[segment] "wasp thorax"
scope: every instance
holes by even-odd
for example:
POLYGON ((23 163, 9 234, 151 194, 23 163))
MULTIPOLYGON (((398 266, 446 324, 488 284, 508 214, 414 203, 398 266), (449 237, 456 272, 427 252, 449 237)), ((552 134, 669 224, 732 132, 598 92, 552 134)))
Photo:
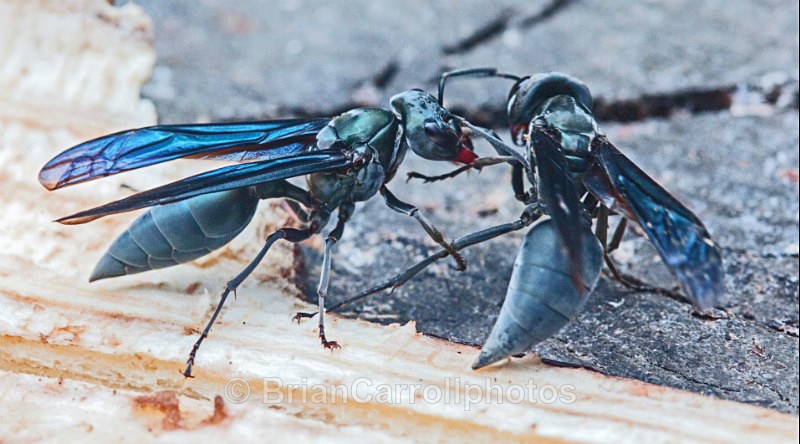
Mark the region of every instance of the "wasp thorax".
POLYGON ((596 122, 590 112, 578 101, 574 97, 566 95, 558 95, 545 101, 540 108, 541 115, 547 127, 558 130, 561 136, 561 144, 566 153, 578 155, 588 153, 590 144, 597 132, 596 122))

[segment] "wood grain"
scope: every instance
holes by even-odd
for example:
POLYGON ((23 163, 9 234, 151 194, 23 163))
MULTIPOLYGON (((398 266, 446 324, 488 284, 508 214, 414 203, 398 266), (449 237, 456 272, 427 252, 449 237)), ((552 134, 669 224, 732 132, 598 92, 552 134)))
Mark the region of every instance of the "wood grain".
POLYGON ((314 323, 292 324, 294 311, 308 309, 290 283, 294 251, 280 244, 227 306, 198 358, 195 379, 185 379, 179 374, 187 353, 214 306, 222 285, 254 255, 268 230, 286 221, 280 208, 265 204, 250 227, 229 246, 197 263, 88 285, 86 279, 97 258, 133 216, 110 217, 87 225, 65 227, 49 222, 57 217, 125 195, 123 183, 139 190, 182 176, 209 163, 179 162, 48 194, 36 181, 37 168, 58 151, 91 137, 122 129, 156 123, 153 105, 139 98, 139 89, 149 76, 156 56, 150 44, 151 22, 134 4, 117 9, 100 0, 40 1, 0 1, 0 138, 0 383, 0 441, 105 440, 176 440, 190 438, 199 442, 267 437, 308 441, 510 441, 660 442, 665 441, 798 441, 797 417, 758 408, 590 372, 546 366, 532 356, 474 373, 469 366, 479 350, 422 336, 410 325, 385 327, 361 321, 331 317, 329 335, 344 346, 333 354, 320 348, 314 323))

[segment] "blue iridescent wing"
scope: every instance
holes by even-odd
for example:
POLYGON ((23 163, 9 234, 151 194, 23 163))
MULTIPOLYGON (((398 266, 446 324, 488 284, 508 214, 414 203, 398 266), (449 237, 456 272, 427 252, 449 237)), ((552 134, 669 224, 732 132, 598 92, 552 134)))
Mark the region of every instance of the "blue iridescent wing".
POLYGON ((547 213, 553 220, 561 239, 563 249, 569 259, 570 277, 578 290, 583 291, 586 285, 583 281, 583 254, 581 220, 581 206, 574 182, 569 172, 567 162, 560 145, 553 136, 541 129, 533 131, 530 142, 534 151, 538 193, 539 198, 544 205, 547 213))
POLYGON ((351 166, 351 161, 347 156, 336 150, 321 150, 296 155, 291 157, 265 160, 228 166, 196 175, 133 195, 129 197, 59 219, 57 222, 70 225, 86 223, 107 215, 130 211, 152 206, 165 204, 201 195, 255 185, 271 181, 306 175, 312 173, 338 170, 351 166))
POLYGON ((595 162, 585 175, 583 181, 586 188, 606 206, 622 213, 626 218, 635 222, 644 230, 673 274, 677 277, 693 303, 702 309, 716 306, 724 291, 724 272, 719 247, 714 243, 704 225, 692 212, 654 181, 603 137, 597 137, 592 145, 595 162))
POLYGON ((239 123, 174 125, 163 125, 125 131, 101 137, 78 145, 63 152, 48 162, 40 171, 39 181, 50 190, 180 158, 209 158, 242 161, 264 160, 290 156, 303 152, 315 143, 316 134, 328 123, 330 119, 315 119, 311 120, 292 119, 257 122, 239 123))

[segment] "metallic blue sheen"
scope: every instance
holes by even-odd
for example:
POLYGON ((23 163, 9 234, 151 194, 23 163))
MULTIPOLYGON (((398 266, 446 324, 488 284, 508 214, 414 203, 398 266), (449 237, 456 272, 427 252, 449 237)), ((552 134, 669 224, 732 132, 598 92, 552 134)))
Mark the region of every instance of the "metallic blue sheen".
POLYGON ((113 242, 92 273, 90 281, 164 268, 193 260, 225 245, 243 230, 251 220, 256 210, 259 199, 250 187, 199 196, 167 205, 153 207, 133 222, 130 227, 113 242))
POLYGON ((255 185, 271 181, 306 175, 310 173, 337 170, 348 166, 349 160, 347 156, 337 151, 326 150, 302 154, 292 157, 254 162, 229 166, 196 175, 159 187, 142 192, 117 201, 77 213, 58 220, 58 222, 69 224, 84 223, 107 215, 135 210, 155 205, 162 205, 201 195, 255 185))
POLYGON ((473 365, 473 369, 478 369, 517 353, 526 352, 534 345, 550 337, 565 325, 580 311, 597 282, 603 262, 603 251, 588 222, 582 225, 583 265, 583 280, 586 286, 580 290, 576 288, 570 276, 570 260, 563 252, 561 239, 556 222, 552 219, 544 219, 529 230, 516 258, 512 275, 500 314, 479 356, 473 365))
POLYGON ((95 139, 66 150, 48 162, 42 169, 39 176, 39 181, 49 189, 55 189, 89 180, 160 163, 179 158, 194 157, 233 160, 264 160, 290 156, 303 152, 315 142, 316 133, 328 123, 329 119, 301 120, 294 119, 261 122, 156 126, 120 132, 95 139))

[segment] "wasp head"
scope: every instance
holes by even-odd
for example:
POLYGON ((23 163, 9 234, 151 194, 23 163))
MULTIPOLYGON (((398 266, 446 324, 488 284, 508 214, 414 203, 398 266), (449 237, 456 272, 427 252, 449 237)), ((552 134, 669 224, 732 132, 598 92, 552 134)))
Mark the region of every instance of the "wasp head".
POLYGON ((466 164, 472 163, 477 157, 473 152, 473 146, 468 136, 463 132, 456 119, 449 111, 441 106, 433 96, 426 92, 418 89, 413 89, 396 95, 391 98, 391 106, 394 113, 401 119, 404 130, 404 136, 410 148, 418 155, 426 159, 453 161, 466 164))
POLYGON ((592 104, 592 96, 587 86, 576 78, 557 72, 550 72, 522 78, 510 90, 507 110, 512 137, 515 143, 520 146, 525 145, 524 135, 528 132, 528 127, 531 121, 538 113, 539 108, 547 99, 559 95, 567 95, 573 97, 590 111, 592 104))

